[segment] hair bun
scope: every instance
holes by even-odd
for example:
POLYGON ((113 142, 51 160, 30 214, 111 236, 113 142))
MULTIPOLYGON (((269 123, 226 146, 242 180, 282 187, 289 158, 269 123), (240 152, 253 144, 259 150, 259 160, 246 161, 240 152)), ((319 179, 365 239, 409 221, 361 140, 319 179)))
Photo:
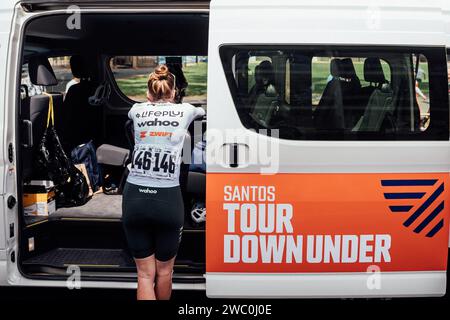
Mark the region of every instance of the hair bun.
POLYGON ((166 65, 158 65, 155 69, 150 75, 147 83, 148 91, 148 95, 152 97, 152 101, 166 100, 168 101, 173 99, 175 87, 175 76, 171 73, 166 65))
POLYGON ((154 71, 154 76, 155 80, 167 80, 170 74, 168 67, 165 65, 159 65, 154 71))

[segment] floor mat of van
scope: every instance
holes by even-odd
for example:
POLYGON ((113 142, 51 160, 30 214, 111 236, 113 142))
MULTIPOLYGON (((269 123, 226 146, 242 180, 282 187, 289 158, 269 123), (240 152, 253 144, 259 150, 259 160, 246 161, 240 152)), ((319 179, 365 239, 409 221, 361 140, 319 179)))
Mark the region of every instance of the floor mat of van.
POLYGON ((72 265, 89 268, 119 268, 134 269, 135 267, 132 258, 123 251, 125 250, 117 249, 88 249, 66 248, 57 248, 31 258, 27 259, 22 263, 25 265, 43 265, 51 267, 62 268, 72 265))
MULTIPOLYGON (((116 271, 135 272, 136 268, 133 259, 125 250, 119 249, 91 249, 69 248, 56 248, 44 253, 29 258, 22 261, 22 266, 35 267, 48 267, 64 269, 71 265, 76 265, 83 269, 100 270, 98 269, 116 271)), ((177 259, 174 268, 175 272, 182 273, 198 273, 203 274, 205 271, 205 263, 177 259)))

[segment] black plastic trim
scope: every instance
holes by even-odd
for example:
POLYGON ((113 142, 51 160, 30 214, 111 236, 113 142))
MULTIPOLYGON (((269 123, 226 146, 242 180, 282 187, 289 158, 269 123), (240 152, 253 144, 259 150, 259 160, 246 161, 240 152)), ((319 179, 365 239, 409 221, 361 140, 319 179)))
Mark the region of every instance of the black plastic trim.
POLYGON ((205 10, 209 9, 210 1, 208 0, 181 0, 175 1, 165 0, 132 0, 128 1, 120 0, 83 0, 79 1, 63 0, 25 0, 20 2, 24 10, 30 12, 51 10, 66 9, 70 6, 76 5, 82 9, 98 9, 103 8, 126 9, 140 8, 163 9, 194 9, 205 10))

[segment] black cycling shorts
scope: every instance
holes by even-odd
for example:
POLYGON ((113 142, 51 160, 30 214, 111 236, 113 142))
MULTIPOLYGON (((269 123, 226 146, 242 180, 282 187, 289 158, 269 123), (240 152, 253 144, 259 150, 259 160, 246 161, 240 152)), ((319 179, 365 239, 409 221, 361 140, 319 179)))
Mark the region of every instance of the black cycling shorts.
POLYGON ((123 213, 122 221, 128 245, 134 258, 140 259, 148 257, 154 254, 157 260, 162 261, 167 261, 176 256, 180 244, 184 220, 184 208, 182 194, 179 186, 170 188, 157 188, 134 185, 127 182, 124 188, 123 195, 122 209, 123 213))

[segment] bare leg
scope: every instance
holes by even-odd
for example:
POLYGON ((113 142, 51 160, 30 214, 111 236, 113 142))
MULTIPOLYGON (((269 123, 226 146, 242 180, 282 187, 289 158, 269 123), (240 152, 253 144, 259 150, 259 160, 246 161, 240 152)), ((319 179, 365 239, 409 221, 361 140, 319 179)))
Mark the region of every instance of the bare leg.
POLYGON ((155 288, 156 298, 159 300, 169 300, 171 296, 172 288, 172 278, 173 268, 175 260, 175 256, 174 258, 164 262, 156 260, 156 283, 155 288))
POLYGON ((147 258, 139 259, 135 259, 136 267, 137 265, 138 276, 137 300, 154 300, 156 299, 154 286, 155 282, 155 271, 156 273, 155 256, 153 255, 147 258))

